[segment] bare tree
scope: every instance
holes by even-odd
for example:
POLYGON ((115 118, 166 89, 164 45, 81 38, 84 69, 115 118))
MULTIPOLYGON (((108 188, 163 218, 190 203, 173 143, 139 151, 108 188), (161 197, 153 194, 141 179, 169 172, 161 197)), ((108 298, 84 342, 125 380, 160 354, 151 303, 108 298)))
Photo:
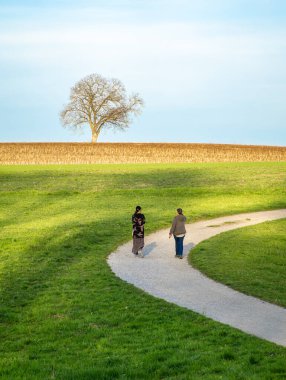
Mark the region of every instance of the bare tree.
POLYGON ((122 130, 126 129, 129 125, 131 121, 130 114, 137 115, 141 112, 143 104, 143 100, 137 93, 127 97, 124 85, 118 79, 107 79, 97 74, 92 74, 77 82, 73 88, 72 86, 69 103, 64 108, 60 115, 63 126, 71 127, 76 129, 88 124, 92 134, 92 142, 96 142, 100 133, 103 128, 112 128, 122 130))

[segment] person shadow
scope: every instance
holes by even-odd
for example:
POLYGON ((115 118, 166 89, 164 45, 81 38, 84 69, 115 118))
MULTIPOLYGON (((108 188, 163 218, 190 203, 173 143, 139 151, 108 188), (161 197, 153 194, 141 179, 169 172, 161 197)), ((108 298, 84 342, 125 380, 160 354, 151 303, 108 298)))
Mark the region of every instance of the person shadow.
MULTIPOLYGON (((143 255, 144 257, 149 255, 157 246, 156 242, 152 242, 152 243, 146 245, 143 250, 143 255)), ((191 242, 184 246, 184 256, 187 256, 191 250, 192 249, 194 248, 195 244, 191 242)))
POLYGON ((149 255, 156 247, 157 246, 156 242, 151 242, 153 243, 148 244, 145 246, 143 251, 144 257, 149 255))
POLYGON ((184 256, 188 256, 189 252, 195 247, 195 244, 191 242, 189 243, 188 244, 184 246, 183 254, 184 256))

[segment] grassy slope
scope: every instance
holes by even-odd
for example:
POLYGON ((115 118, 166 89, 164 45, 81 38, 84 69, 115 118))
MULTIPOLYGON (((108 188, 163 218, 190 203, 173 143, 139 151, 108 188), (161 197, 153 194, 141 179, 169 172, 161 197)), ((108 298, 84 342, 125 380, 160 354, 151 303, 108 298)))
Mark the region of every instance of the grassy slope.
POLYGON ((286 376, 286 350, 212 321, 196 314, 152 297, 114 277, 106 263, 106 256, 121 243, 130 239, 130 215, 136 203, 142 205, 148 221, 147 232, 169 225, 176 207, 181 206, 193 220, 231 213, 286 207, 285 175, 286 163, 228 164, 89 166, 1 167, 0 311, 0 379, 108 379, 113 378, 188 379, 274 379, 286 376))
POLYGON ((234 288, 245 293, 253 295, 273 303, 286 307, 286 219, 264 223, 256 226, 239 229, 222 234, 200 244, 193 250, 190 256, 192 264, 204 272, 209 276, 234 288))

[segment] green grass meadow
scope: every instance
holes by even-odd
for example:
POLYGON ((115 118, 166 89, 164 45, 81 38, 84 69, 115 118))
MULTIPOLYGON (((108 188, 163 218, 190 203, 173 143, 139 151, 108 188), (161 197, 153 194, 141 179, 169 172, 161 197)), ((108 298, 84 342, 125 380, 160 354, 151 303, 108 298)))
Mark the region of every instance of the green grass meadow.
POLYGON ((257 225, 223 233, 201 243, 194 249, 189 257, 193 266, 198 268, 212 278, 244 293, 255 296, 264 300, 286 307, 286 218, 281 220, 268 222, 257 225))
POLYGON ((152 297, 115 277, 106 262, 107 255, 121 244, 131 239, 130 217, 136 205, 141 204, 147 220, 146 233, 169 226, 177 207, 182 207, 189 222, 228 214, 282 208, 286 208, 286 163, 227 163, 221 164, 133 165, 15 166, 0 166, 1 190, 0 281, 0 379, 23 380, 44 379, 83 380, 106 379, 228 379, 286 379, 286 349, 218 323, 183 308, 152 297))

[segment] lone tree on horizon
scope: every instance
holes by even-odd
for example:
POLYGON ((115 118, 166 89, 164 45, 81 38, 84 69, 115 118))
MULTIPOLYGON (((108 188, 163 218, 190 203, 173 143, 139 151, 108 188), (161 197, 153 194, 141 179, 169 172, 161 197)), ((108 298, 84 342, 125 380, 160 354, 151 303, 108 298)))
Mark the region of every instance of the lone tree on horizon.
POLYGON ((75 129, 83 127, 85 125, 89 125, 92 135, 92 143, 97 142, 98 137, 103 128, 112 128, 120 130, 126 129, 129 125, 131 121, 131 114, 136 115, 140 114, 143 104, 143 99, 137 94, 133 94, 128 97, 124 86, 121 81, 114 79, 107 79, 97 74, 92 74, 79 81, 71 88, 70 101, 64 108, 60 115, 61 120, 64 127, 70 127, 75 129))

